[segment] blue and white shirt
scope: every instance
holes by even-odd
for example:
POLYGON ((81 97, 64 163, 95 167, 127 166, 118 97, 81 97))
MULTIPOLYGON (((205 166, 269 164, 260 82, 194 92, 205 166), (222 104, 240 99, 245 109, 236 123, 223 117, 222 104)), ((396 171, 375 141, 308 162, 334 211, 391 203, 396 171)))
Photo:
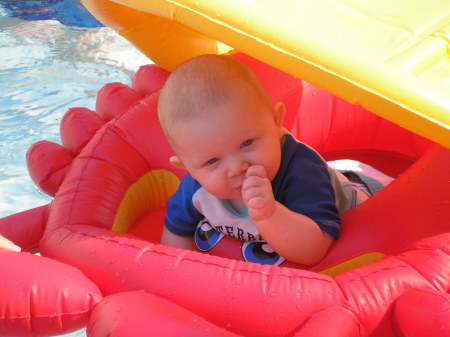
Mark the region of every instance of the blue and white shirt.
MULTIPOLYGON (((356 192, 348 180, 341 174, 330 168, 318 153, 307 145, 297 141, 290 135, 286 134, 283 146, 280 168, 272 182, 273 193, 276 200, 291 210, 302 214, 314 220, 321 229, 335 238, 339 237, 341 221, 339 215, 355 206, 359 203, 356 192)), ((208 224, 215 230, 229 236, 245 241, 251 241, 264 242, 264 238, 260 235, 254 222, 249 216, 246 208, 239 211, 234 210, 227 200, 218 198, 207 192, 190 174, 186 174, 177 191, 168 201, 165 222, 166 228, 173 233, 182 236, 193 236, 198 226, 208 224)))

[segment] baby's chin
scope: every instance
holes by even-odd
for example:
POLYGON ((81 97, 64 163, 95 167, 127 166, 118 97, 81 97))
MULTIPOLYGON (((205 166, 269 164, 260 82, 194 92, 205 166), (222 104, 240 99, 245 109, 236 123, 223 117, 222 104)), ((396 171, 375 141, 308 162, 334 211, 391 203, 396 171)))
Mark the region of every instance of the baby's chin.
POLYGON ((246 206, 243 200, 241 199, 228 199, 228 201, 231 206, 234 210, 239 211, 245 207, 246 206))
POLYGON ((211 194, 220 199, 227 200, 231 202, 235 201, 238 202, 243 202, 242 191, 241 193, 241 188, 237 189, 235 189, 227 193, 221 194, 216 194, 209 192, 211 194))
POLYGON ((243 200, 242 192, 242 188, 240 187, 232 189, 229 195, 229 198, 226 199, 240 200, 243 200))

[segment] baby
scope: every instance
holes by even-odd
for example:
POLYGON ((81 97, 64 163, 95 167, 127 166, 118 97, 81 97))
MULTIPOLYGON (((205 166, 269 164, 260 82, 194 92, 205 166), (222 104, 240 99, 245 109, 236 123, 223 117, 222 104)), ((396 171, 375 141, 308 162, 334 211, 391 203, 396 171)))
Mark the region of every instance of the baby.
POLYGON ((169 199, 161 244, 192 250, 197 226, 207 221, 213 229, 241 240, 266 242, 275 252, 289 261, 306 265, 316 264, 324 257, 332 243, 339 235, 341 221, 339 215, 368 198, 366 194, 352 185, 344 176, 330 168, 317 152, 294 139, 282 126, 286 108, 281 101, 272 104, 263 88, 249 68, 239 61, 228 56, 204 55, 192 59, 182 64, 170 75, 161 92, 158 105, 158 114, 165 135, 175 154, 170 160, 173 166, 187 171, 176 193, 169 199))

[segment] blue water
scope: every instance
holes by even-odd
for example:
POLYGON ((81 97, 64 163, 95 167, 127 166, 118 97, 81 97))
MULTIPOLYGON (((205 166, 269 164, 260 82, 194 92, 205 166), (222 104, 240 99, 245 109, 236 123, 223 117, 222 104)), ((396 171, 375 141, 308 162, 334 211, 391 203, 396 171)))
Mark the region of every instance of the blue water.
POLYGON ((71 107, 81 106, 94 109, 96 93, 105 84, 111 82, 120 82, 130 84, 132 75, 140 65, 149 63, 148 59, 140 53, 125 40, 108 28, 88 28, 68 27, 55 20, 28 21, 10 16, 9 11, 0 6, 0 180, 0 217, 45 204, 50 202, 51 198, 39 192, 29 177, 25 161, 25 155, 31 144, 43 139, 59 143, 59 125, 62 115, 71 107))
MULTIPOLYGON (((151 62, 122 38, 107 27, 87 28, 72 27, 61 24, 57 19, 33 21, 24 20, 22 15, 12 16, 11 10, 3 6, 6 2, 0 0, 0 183, 0 218, 8 215, 49 203, 52 199, 38 190, 28 175, 25 159, 26 152, 32 144, 40 140, 47 140, 60 143, 59 124, 63 115, 69 108, 80 106, 94 109, 97 91, 106 83, 119 82, 130 84, 132 75, 142 65, 151 62)), ((85 336, 85 331, 81 330, 64 336, 77 337, 85 336)))

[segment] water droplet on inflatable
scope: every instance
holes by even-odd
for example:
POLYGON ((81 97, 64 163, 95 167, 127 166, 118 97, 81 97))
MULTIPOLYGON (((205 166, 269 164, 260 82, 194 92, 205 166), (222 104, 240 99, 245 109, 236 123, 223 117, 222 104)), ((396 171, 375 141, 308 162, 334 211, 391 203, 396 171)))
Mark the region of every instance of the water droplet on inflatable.
POLYGON ((275 297, 277 294, 274 292, 270 293, 271 298, 272 297, 275 297))

